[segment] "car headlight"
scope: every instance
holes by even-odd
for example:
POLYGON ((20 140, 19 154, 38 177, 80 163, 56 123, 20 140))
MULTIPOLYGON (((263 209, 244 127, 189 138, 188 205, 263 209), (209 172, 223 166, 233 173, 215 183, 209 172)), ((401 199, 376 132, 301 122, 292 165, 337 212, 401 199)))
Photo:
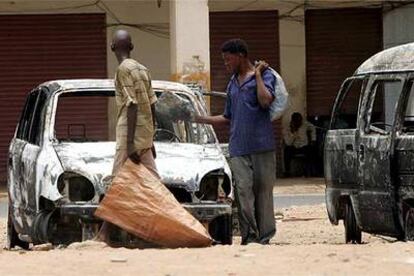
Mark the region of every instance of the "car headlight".
POLYGON ((57 187, 59 192, 62 196, 67 198, 73 202, 81 202, 88 201, 92 200, 95 196, 95 189, 92 183, 85 177, 81 175, 74 173, 64 173, 59 177, 57 187))
POLYGON ((226 198, 230 193, 231 189, 231 185, 229 177, 221 170, 217 170, 209 173, 205 176, 203 178, 201 181, 199 191, 195 192, 195 196, 200 200, 216 201, 221 198, 226 198))

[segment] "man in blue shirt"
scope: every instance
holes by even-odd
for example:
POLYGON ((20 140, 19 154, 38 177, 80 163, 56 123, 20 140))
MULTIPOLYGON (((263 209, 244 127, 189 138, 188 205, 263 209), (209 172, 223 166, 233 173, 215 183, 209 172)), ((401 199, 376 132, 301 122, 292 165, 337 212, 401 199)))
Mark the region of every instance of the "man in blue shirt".
POLYGON ((221 49, 225 67, 233 73, 227 87, 227 97, 224 115, 195 117, 195 122, 217 125, 230 125, 230 133, 229 149, 230 155, 230 164, 235 181, 235 195, 238 206, 240 227, 243 245, 253 241, 267 245, 276 232, 273 202, 273 186, 275 182, 275 171, 276 167, 275 152, 275 140, 269 111, 269 107, 275 96, 274 90, 276 78, 268 68, 268 64, 261 60, 255 67, 248 58, 248 46, 242 39, 233 39, 224 43, 221 49))

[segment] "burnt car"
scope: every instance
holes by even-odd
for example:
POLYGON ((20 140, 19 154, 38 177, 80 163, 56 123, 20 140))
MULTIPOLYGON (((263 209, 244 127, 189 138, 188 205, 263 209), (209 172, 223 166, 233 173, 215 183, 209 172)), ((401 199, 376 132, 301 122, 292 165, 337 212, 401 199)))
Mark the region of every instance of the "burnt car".
POLYGON ((344 81, 334 104, 330 126, 325 142, 324 156, 325 160, 326 204, 330 221, 336 225, 340 219, 344 221, 346 242, 361 243, 361 231, 390 236, 402 240, 414 240, 414 234, 414 44, 412 43, 384 50, 364 62, 356 71, 353 76, 344 81))
MULTIPOLYGON (((28 94, 26 102, 9 149, 8 170, 8 185, 9 203, 7 235, 9 248, 16 246, 28 248, 30 243, 36 244, 48 242, 55 244, 62 244, 89 239, 96 234, 102 222, 93 215, 111 182, 111 175, 115 150, 115 134, 114 130, 116 106, 114 104, 114 85, 112 80, 57 80, 41 84, 28 94)), ((233 194, 231 172, 211 126, 182 121, 170 121, 157 117, 157 127, 155 135, 155 146, 157 153, 156 164, 163 182, 181 204, 202 223, 206 226, 214 239, 223 244, 232 244, 232 214, 231 203, 233 194)), ((197 114, 206 114, 207 110, 203 95, 181 84, 162 81, 153 81, 153 87, 158 97, 164 93, 173 93, 191 104, 197 114)))

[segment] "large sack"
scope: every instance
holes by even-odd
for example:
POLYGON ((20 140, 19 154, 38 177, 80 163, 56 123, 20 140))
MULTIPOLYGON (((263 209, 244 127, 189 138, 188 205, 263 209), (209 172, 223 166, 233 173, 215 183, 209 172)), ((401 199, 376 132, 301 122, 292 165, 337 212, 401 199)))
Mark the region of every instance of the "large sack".
POLYGON ((168 248, 187 247, 203 247, 211 245, 212 240, 207 231, 200 222, 195 219, 191 214, 186 211, 167 188, 149 171, 142 165, 137 165, 128 159, 119 171, 113 180, 112 185, 106 194, 95 213, 97 217, 116 225, 130 233, 135 235, 142 239, 168 248))
POLYGON ((270 70, 275 77, 276 79, 274 90, 275 92, 275 98, 271 104, 269 108, 270 109, 270 113, 271 121, 274 121, 280 119, 288 108, 288 103, 289 95, 286 88, 285 84, 281 76, 273 69, 269 67, 270 70))

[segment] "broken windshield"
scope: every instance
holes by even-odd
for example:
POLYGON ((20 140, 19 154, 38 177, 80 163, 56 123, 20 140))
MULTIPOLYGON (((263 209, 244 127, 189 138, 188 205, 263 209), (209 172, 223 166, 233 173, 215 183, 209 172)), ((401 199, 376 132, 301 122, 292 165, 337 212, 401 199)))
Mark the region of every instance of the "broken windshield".
MULTIPOLYGON (((87 142, 110 141, 115 141, 116 111, 115 97, 113 91, 75 91, 77 92, 62 93, 58 96, 58 100, 55 117, 54 135, 56 140, 60 142, 87 142)), ((156 116, 156 129, 154 137, 154 141, 165 142, 194 143, 198 144, 215 143, 215 136, 211 127, 187 121, 172 121, 168 118, 157 113, 156 116)), ((173 92, 177 95, 186 99, 190 105, 195 105, 185 93, 173 92)), ((163 93, 169 93, 171 92, 155 91, 158 97, 163 93)))

